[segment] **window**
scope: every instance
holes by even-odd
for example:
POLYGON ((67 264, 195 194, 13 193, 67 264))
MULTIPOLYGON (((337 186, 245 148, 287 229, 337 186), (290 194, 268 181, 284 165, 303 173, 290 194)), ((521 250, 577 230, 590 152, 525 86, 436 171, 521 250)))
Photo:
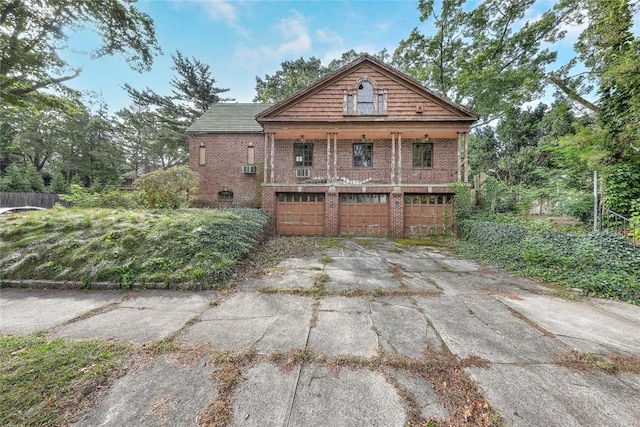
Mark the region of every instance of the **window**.
POLYGON ((357 108, 358 114, 363 115, 373 115, 373 85, 367 81, 363 81, 358 87, 357 100, 358 104, 357 108))
POLYGON ((251 165, 255 164, 255 147, 251 146, 248 146, 247 151, 247 162, 250 166, 251 165))
POLYGON ((232 201, 233 199, 233 192, 224 190, 218 193, 218 200, 223 201, 232 201))
POLYGON ((417 143, 413 145, 413 150, 412 154, 413 162, 412 161, 413 167, 432 167, 432 160, 433 144, 429 143, 417 143))
POLYGON ((354 96, 352 95, 347 95, 347 104, 346 113, 348 114, 352 114, 354 113, 354 109, 353 102, 354 96))
POLYGON ((206 164, 206 149, 203 142, 200 146, 199 149, 199 165, 201 165, 201 166, 206 164))
POLYGON ((364 143, 353 144, 353 167, 372 167, 372 144, 364 143))
POLYGON ((385 113, 384 102, 384 95, 382 94, 378 94, 377 97, 377 113, 379 114, 383 114, 385 113))
POLYGON ((295 167, 307 167, 312 166, 313 154, 313 144, 299 144, 294 144, 294 163, 295 167))

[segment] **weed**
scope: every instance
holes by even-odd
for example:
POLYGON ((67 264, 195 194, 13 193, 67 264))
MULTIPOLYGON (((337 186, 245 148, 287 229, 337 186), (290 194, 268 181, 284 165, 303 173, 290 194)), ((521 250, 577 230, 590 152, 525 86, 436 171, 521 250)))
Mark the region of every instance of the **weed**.
POLYGON ((320 258, 320 262, 324 264, 330 263, 334 261, 334 259, 330 256, 327 254, 323 254, 320 258))
POLYGON ((330 281, 330 277, 327 273, 321 272, 323 273, 317 273, 313 276, 313 280, 315 285, 322 285, 330 281))

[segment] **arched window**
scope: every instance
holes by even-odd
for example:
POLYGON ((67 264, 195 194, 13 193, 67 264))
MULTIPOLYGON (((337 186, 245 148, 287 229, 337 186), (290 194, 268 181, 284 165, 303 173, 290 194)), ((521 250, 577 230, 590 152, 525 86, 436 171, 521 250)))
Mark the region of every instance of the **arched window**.
POLYGON ((370 82, 366 81, 362 81, 358 86, 357 99, 358 104, 357 108, 358 114, 363 115, 373 115, 373 86, 370 82))

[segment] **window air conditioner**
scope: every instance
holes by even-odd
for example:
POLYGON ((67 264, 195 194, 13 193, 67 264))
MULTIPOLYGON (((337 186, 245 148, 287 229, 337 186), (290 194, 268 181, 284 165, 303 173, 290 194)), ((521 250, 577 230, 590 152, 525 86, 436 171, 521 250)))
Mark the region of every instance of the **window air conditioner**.
POLYGON ((256 174, 256 166, 254 165, 243 165, 242 168, 242 173, 245 174, 256 174))
POLYGON ((295 177, 298 178, 306 178, 310 177, 310 169, 308 168, 296 168, 295 171, 295 177))

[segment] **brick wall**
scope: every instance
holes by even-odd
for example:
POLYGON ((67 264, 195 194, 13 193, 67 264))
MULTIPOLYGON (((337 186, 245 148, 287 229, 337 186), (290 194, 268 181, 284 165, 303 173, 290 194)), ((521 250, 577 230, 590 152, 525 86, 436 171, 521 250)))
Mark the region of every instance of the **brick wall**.
POLYGON ((261 185, 263 181, 264 139, 264 134, 206 134, 206 135, 189 135, 190 168, 201 175, 198 198, 222 205, 259 207, 261 203, 261 185), (256 175, 242 174, 242 166, 247 164, 247 152, 250 145, 254 146, 255 154, 256 175), (222 191, 233 191, 233 201, 219 201, 218 194, 222 191), (199 153, 201 143, 205 149, 205 165, 199 165, 199 153))

